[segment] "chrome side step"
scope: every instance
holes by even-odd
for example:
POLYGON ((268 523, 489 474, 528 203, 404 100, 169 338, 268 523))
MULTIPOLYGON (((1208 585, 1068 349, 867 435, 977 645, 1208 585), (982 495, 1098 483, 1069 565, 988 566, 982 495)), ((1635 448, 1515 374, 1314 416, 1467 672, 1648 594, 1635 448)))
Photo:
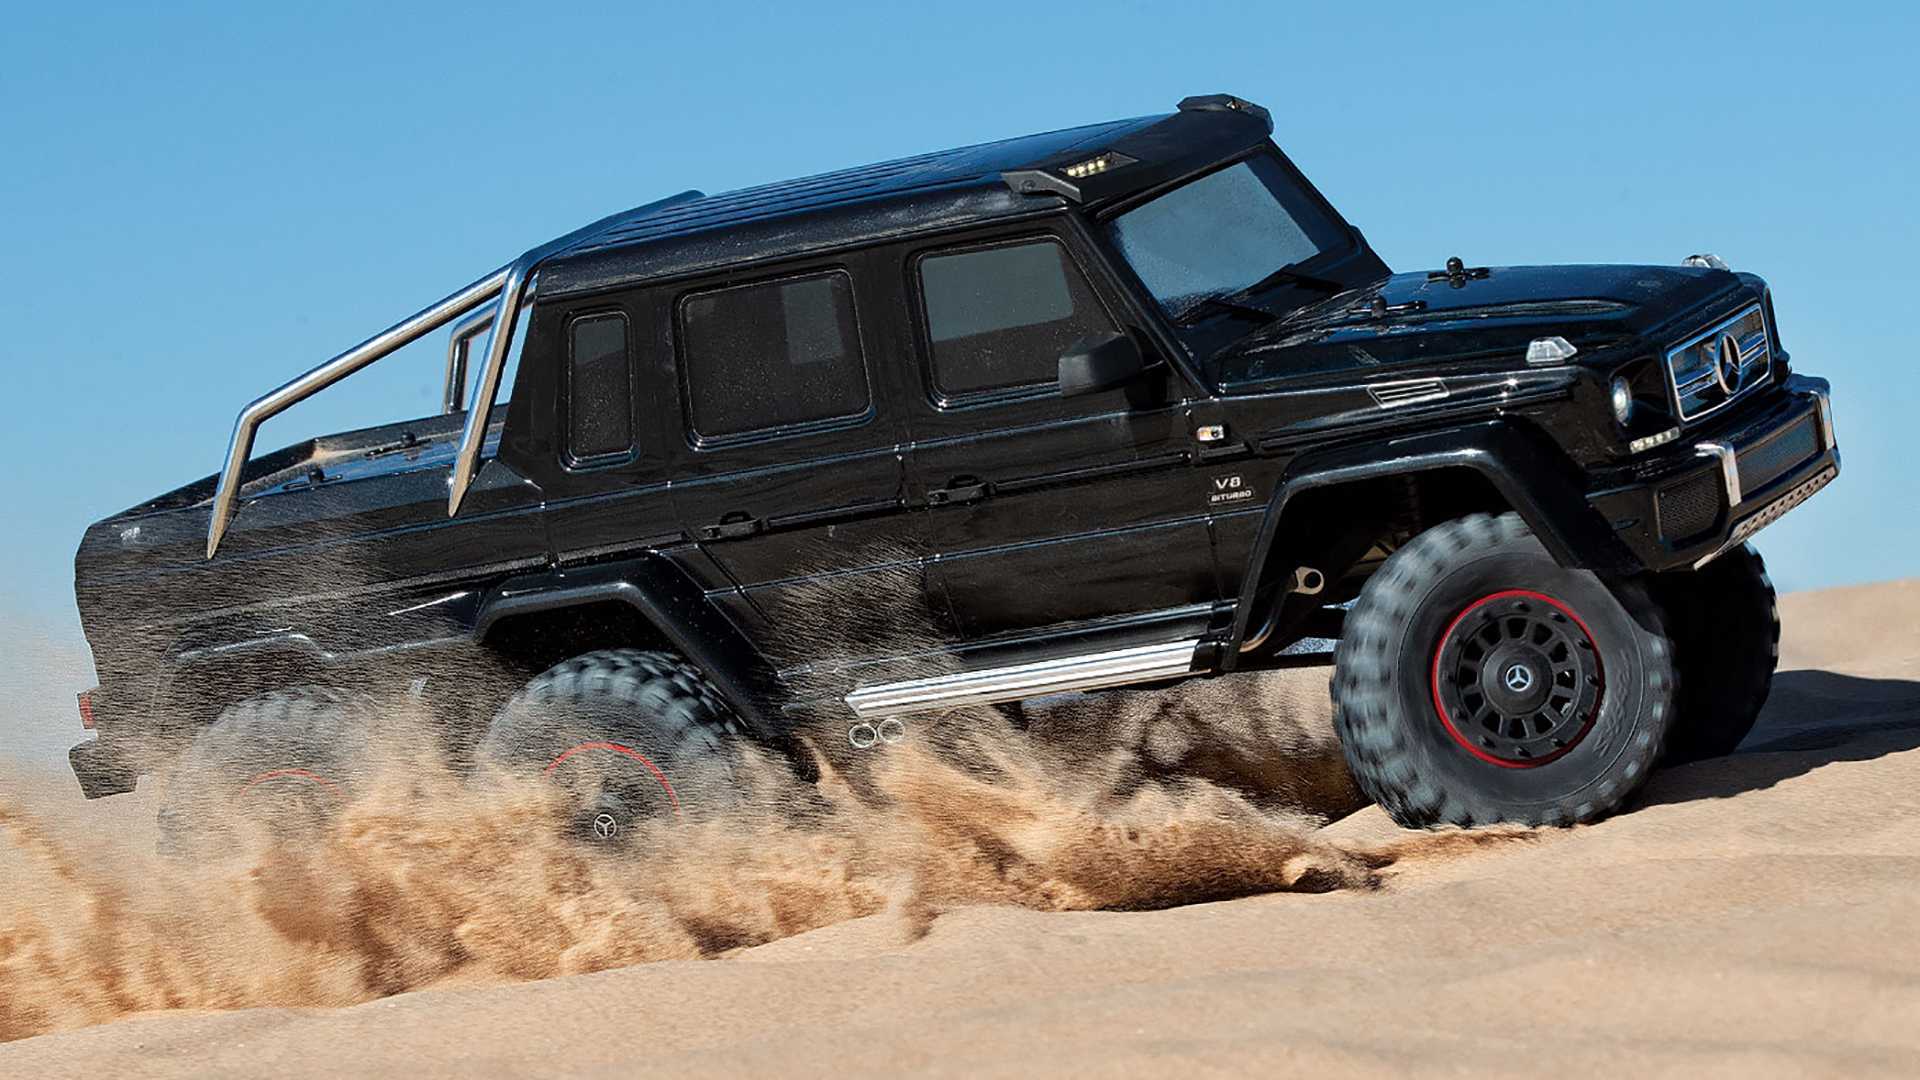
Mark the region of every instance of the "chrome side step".
POLYGON ((846 702, 858 718, 869 719, 1022 699, 1052 693, 1094 689, 1189 675, 1201 640, 1193 640, 1151 645, 859 688, 846 696, 846 702))

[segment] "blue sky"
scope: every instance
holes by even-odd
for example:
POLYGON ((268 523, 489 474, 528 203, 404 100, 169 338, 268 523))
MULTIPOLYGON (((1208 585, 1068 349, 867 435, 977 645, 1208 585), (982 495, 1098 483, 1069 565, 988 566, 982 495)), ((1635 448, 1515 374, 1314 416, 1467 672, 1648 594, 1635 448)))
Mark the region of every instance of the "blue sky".
MULTIPOLYGON (((1762 545, 1784 587, 1808 587, 1920 574, 1920 517, 1906 432, 1920 417, 1912 320, 1920 290, 1920 227, 1913 206, 1920 125, 1919 20, 1910 4, 1186 4, 1171 5, 703 5, 355 5, 30 5, 7 12, 0 48, 0 371, 4 384, 0 614, 73 632, 70 556, 84 524, 214 468, 236 409, 249 398, 542 241, 606 213, 692 186, 713 191, 951 145, 1165 109, 1186 94, 1229 90, 1271 107, 1281 143, 1398 270, 1433 268, 1457 252, 1471 263, 1670 262, 1711 250, 1773 282, 1782 331, 1801 369, 1832 377, 1847 463, 1841 483, 1764 535, 1762 545)), ((433 411, 439 357, 431 349, 366 373, 267 428, 263 449, 310 433, 433 411)))

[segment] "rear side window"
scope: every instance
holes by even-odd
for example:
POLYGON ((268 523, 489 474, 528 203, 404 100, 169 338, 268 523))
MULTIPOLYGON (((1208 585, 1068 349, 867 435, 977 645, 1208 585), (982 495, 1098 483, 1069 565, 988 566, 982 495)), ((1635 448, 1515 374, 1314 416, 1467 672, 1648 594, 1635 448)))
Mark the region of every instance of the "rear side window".
POLYGON ((1057 359, 1069 344, 1090 333, 1114 329, 1114 324, 1059 241, 1049 239, 929 256, 920 259, 919 272, 929 335, 934 386, 944 401, 1011 389, 1049 385, 1057 379, 1057 359))
POLYGON ((627 319, 620 313, 580 317, 570 323, 568 383, 568 454, 574 461, 585 461, 629 453, 632 442, 632 375, 627 346, 627 319))
POLYGON ((850 280, 843 271, 690 294, 680 306, 683 371, 691 430, 700 439, 717 439, 859 417, 871 409, 870 391, 856 324, 850 280))

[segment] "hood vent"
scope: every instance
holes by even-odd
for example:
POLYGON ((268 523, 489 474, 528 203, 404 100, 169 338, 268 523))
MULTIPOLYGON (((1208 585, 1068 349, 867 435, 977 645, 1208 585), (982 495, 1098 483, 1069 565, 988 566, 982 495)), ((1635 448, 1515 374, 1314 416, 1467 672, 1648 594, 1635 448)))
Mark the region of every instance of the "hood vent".
POLYGON ((1368 387, 1368 392, 1380 408, 1387 409, 1446 398, 1450 394, 1444 382, 1438 378, 1376 384, 1368 387))

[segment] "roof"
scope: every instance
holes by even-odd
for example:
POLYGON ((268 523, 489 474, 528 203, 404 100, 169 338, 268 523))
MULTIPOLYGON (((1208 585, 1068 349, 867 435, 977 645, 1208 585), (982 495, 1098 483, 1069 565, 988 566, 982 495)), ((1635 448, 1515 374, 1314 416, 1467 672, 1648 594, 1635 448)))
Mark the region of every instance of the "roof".
POLYGON ((1138 163, 1115 171, 1091 201, 1103 201, 1165 181, 1266 139, 1265 116, 1183 104, 1182 112, 1114 121, 947 150, 712 195, 690 192, 612 216, 588 227, 542 264, 540 292, 549 295, 595 291, 642 279, 801 253, 813 248, 836 246, 1020 215, 1065 203, 1058 193, 1016 194, 1002 174, 1059 166, 1107 151, 1124 152, 1138 163))

